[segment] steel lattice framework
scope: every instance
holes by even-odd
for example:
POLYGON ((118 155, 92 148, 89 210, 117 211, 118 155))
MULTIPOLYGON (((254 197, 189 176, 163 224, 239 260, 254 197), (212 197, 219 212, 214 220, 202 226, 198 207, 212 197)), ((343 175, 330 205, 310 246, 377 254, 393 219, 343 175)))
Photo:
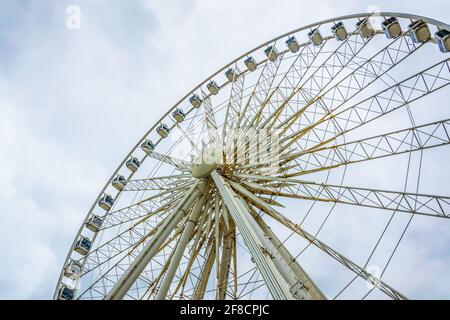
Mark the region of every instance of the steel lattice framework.
POLYGON ((450 196, 419 192, 419 177, 416 190, 397 190, 343 183, 347 171, 367 169, 373 164, 390 163, 408 157, 407 179, 414 179, 410 169, 413 155, 420 155, 420 163, 415 169, 421 177, 423 153, 445 150, 450 142, 450 120, 444 109, 427 120, 413 115, 412 109, 448 104, 450 29, 448 25, 425 17, 395 13, 367 13, 334 18, 300 28, 271 40, 237 58, 201 83, 178 102, 144 135, 125 157, 99 194, 81 226, 64 263, 54 295, 55 299, 243 299, 255 298, 292 299, 329 299, 298 258, 308 247, 314 247, 360 279, 374 285, 369 293, 375 290, 392 299, 407 299, 404 295, 366 268, 368 263, 356 263, 320 238, 319 234, 331 213, 338 208, 354 208, 361 217, 368 210, 383 214, 419 215, 430 218, 450 218, 450 196), (330 210, 317 232, 309 231, 304 222, 314 210, 325 212, 330 210), (305 249, 297 254, 294 249, 306 243, 305 249))

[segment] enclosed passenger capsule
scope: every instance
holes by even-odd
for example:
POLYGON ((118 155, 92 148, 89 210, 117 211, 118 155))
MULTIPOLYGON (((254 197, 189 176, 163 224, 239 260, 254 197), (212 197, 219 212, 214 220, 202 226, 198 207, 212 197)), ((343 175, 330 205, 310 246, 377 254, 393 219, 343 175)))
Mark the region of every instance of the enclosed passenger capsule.
POLYGON ((390 39, 396 38, 402 34, 402 30, 400 25, 398 19, 394 17, 392 17, 385 20, 381 23, 382 28, 387 38, 390 39))
POLYGON ((427 41, 430 39, 431 35, 430 31, 428 27, 427 23, 421 20, 418 20, 408 25, 409 30, 410 29, 409 33, 411 38, 414 43, 422 43, 427 41))
POLYGON ((57 299, 60 300, 73 300, 75 295, 75 294, 74 290, 67 287, 63 285, 59 290, 57 299))
POLYGON ((230 82, 232 82, 237 78, 237 74, 236 73, 234 70, 235 69, 229 68, 225 73, 225 75, 230 82))
POLYGON ((80 237, 76 244, 73 250, 82 255, 86 255, 89 251, 92 245, 91 241, 87 237, 83 236, 80 236, 80 237))
POLYGON ((207 84, 207 88, 210 93, 214 95, 217 95, 219 91, 219 87, 215 81, 213 80, 212 80, 207 84))
POLYGON ((356 23, 356 26, 361 37, 365 39, 373 36, 375 32, 368 18, 364 18, 366 19, 361 20, 356 23))
POLYGON ((308 37, 313 45, 317 46, 322 44, 323 40, 323 38, 318 28, 317 28, 315 29, 314 29, 309 32, 308 33, 308 37))
POLYGON ((130 171, 134 172, 138 170, 137 169, 140 167, 140 163, 139 160, 135 157, 131 157, 127 160, 126 165, 126 166, 130 171))
POLYGON ((156 130, 159 135, 163 138, 166 138, 168 135, 170 131, 170 128, 165 124, 160 124, 160 126, 156 129, 158 130, 156 130))
POLYGON ((196 108, 199 108, 202 102, 201 98, 198 95, 194 94, 195 95, 191 96, 189 100, 192 105, 196 108))
POLYGON ((256 70, 257 66, 256 60, 251 56, 248 56, 244 61, 244 63, 249 71, 253 71, 256 70))
POLYGON ((344 22, 338 22, 331 27, 331 30, 333 34, 337 40, 342 41, 346 39, 348 35, 348 33, 343 23, 344 22))
POLYGON ((277 57, 278 57, 278 53, 275 47, 273 46, 268 46, 264 51, 264 52, 269 60, 272 61, 276 61, 277 57))
POLYGON ((81 264, 77 261, 73 260, 70 260, 64 269, 64 276, 72 280, 76 280, 80 277, 82 269, 82 268, 81 264))
POLYGON ((113 187, 119 191, 122 191, 124 188, 126 184, 126 179, 121 175, 117 175, 112 181, 111 183, 113 187))
POLYGON ((183 110, 177 108, 173 111, 172 115, 176 121, 180 123, 181 122, 185 119, 185 112, 184 114, 183 110))
POLYGON ((154 151, 155 147, 154 143, 151 140, 145 139, 141 145, 141 149, 148 155, 152 153, 154 151))
POLYGON ((107 211, 110 210, 114 203, 114 201, 113 197, 107 194, 105 194, 99 199, 98 204, 101 208, 102 208, 107 211))
POLYGON ((285 43, 291 52, 294 53, 298 52, 299 48, 300 47, 298 42, 294 35, 288 38, 285 43))
POLYGON ((444 29, 442 29, 435 33, 435 37, 437 41, 439 48, 441 52, 445 53, 450 51, 450 33, 448 30, 444 29))
POLYGON ((98 232, 101 227, 103 220, 102 218, 96 215, 92 215, 88 220, 86 223, 86 227, 93 232, 98 232))

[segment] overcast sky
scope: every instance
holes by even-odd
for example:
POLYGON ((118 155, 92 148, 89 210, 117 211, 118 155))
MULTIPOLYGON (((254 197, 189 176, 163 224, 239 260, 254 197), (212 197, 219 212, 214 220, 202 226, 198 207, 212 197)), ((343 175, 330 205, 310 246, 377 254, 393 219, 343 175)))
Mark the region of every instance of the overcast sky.
MULTIPOLYGON (((131 147, 163 113, 196 84, 242 53, 271 38, 306 24, 335 16, 367 11, 369 7, 387 11, 414 13, 449 22, 450 2, 441 0, 375 1, 294 1, 242 1, 92 0, 81 1, 21 0, 0 0, 0 164, 3 168, 0 183, 0 298, 39 299, 50 298, 67 251, 89 207, 108 177, 131 147), (72 30, 67 27, 68 5, 77 5, 81 11, 81 28, 72 30)), ((450 293, 447 286, 434 294, 450 293)))

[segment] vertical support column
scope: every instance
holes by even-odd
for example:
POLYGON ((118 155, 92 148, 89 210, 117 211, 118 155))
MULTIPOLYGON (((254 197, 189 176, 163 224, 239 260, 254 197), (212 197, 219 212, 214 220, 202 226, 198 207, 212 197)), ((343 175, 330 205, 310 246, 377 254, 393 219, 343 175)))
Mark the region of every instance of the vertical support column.
MULTIPOLYGON (((302 299, 308 297, 314 299, 326 299, 319 289, 312 281, 306 273, 300 266, 281 242, 266 224, 262 218, 256 215, 255 211, 241 198, 240 198, 244 206, 253 216, 253 220, 263 232, 265 242, 270 241, 273 254, 277 257, 276 261, 286 280, 291 286, 291 291, 302 299)), ((264 207, 269 211, 271 207, 238 183, 230 181, 231 187, 254 203, 259 207, 264 207)))
POLYGON ((220 270, 218 282, 218 288, 216 296, 217 300, 225 300, 228 287, 228 279, 230 271, 230 267, 232 255, 232 245, 234 232, 233 231, 234 227, 234 223, 230 221, 230 229, 226 230, 223 238, 223 247, 221 261, 220 266, 220 270))
POLYGON ((299 285, 294 273, 292 271, 270 241, 264 234, 251 215, 240 198, 217 172, 213 171, 211 176, 219 191, 225 204, 229 211, 252 256, 256 263, 260 272, 263 277, 268 288, 274 299, 310 299, 312 298, 307 291, 302 289, 299 285))
POLYGON ((301 266, 297 262, 289 251, 285 247, 283 244, 264 221, 261 217, 257 216, 255 220, 268 237, 280 254, 285 260, 288 265, 292 270, 308 292, 310 293, 313 299, 318 300, 323 300, 327 298, 325 296, 318 287, 311 279, 301 266))

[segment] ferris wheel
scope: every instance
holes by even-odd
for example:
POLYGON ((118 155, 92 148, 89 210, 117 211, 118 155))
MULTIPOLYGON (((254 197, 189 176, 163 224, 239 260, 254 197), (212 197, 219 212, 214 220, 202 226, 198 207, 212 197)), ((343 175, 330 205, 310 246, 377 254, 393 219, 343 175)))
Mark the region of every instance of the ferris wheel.
POLYGON ((334 299, 351 292, 351 298, 380 298, 407 299, 402 290, 383 278, 414 216, 449 224, 450 198, 447 181, 426 183, 427 173, 445 170, 449 159, 450 119, 448 110, 450 74, 450 26, 422 16, 385 12, 348 15, 308 25, 275 38, 242 55, 206 79, 175 104, 135 145, 113 173, 87 214, 75 238, 62 268, 53 299, 334 299), (378 274, 368 269, 378 253, 386 256, 378 274), (327 266, 335 276, 320 279, 327 266), (345 237, 352 246, 338 245, 345 237), (372 240, 365 244, 365 236, 370 233, 372 240))

